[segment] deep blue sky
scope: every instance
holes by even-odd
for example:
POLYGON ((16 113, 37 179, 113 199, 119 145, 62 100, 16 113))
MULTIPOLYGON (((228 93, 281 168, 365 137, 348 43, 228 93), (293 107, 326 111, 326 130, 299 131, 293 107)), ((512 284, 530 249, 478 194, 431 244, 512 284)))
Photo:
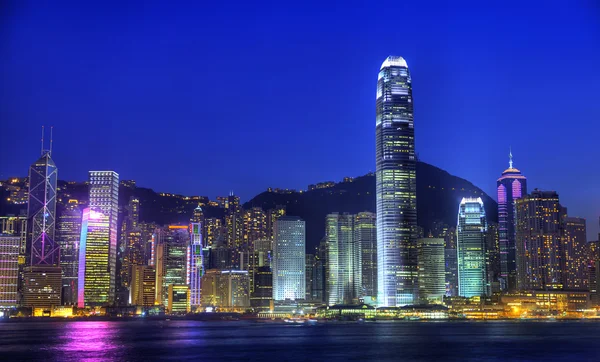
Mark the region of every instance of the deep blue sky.
POLYGON ((114 169, 125 179, 135 179, 139 185, 167 192, 216 196, 233 190, 245 200, 269 187, 305 188, 310 183, 363 174, 374 169, 375 93, 378 66, 390 54, 406 57, 413 77, 417 150, 421 159, 467 179, 494 195, 496 177, 507 167, 508 148, 512 146, 516 165, 529 179, 529 186, 557 190, 570 214, 588 218, 589 239, 596 239, 600 209, 600 124, 600 6, 593 0, 566 2, 540 1, 503 1, 491 6, 483 2, 430 1, 300 2, 197 2, 193 5, 163 3, 27 1, 2 2, 0 29, 0 178, 27 174, 27 167, 39 154, 39 129, 42 124, 55 126, 54 156, 61 179, 85 180, 89 169, 114 169))

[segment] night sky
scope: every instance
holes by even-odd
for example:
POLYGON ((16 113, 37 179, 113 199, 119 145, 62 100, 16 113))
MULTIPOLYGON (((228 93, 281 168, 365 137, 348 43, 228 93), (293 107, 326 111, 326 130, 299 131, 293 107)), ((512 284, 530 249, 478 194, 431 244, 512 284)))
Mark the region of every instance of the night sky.
POLYGON ((88 170, 115 169, 123 179, 135 179, 139 185, 160 191, 213 197, 233 191, 246 200, 269 187, 304 189, 310 183, 363 174, 375 168, 375 99, 377 75, 382 61, 390 54, 404 56, 412 73, 417 151, 421 159, 471 181, 494 197, 496 179, 508 165, 509 146, 513 149, 515 165, 528 177, 530 188, 556 189, 571 216, 587 217, 589 240, 596 240, 600 210, 600 7, 595 0, 565 2, 533 1, 526 8, 521 1, 503 1, 495 5, 449 1, 279 2, 265 3, 241 1, 169 5, 128 2, 5 1, 0 9, 0 179, 27 175, 27 168, 39 155, 40 125, 54 125, 54 156, 61 180, 86 180, 88 170))

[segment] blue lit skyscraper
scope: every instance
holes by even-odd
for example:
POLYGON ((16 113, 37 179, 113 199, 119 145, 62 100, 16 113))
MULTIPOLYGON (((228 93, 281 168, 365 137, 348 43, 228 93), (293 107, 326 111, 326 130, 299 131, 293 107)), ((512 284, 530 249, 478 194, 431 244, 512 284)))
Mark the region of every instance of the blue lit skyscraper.
POLYGON ((377 302, 379 306, 399 306, 414 303, 417 290, 417 265, 416 244, 417 230, 416 177, 416 165, 411 78, 406 61, 402 57, 389 56, 382 64, 378 77, 376 103, 376 191, 377 223, 377 269, 378 293, 377 302))
POLYGON ((463 297, 470 297, 487 295, 488 286, 486 262, 486 240, 487 224, 483 201, 481 198, 463 198, 459 206, 457 232, 457 253, 458 275, 458 294, 463 297))
POLYGON ((502 290, 513 290, 517 288, 516 277, 516 245, 515 212, 514 201, 522 197, 527 194, 527 186, 526 179, 519 170, 513 167, 512 152, 510 152, 509 168, 505 170, 497 181, 498 221, 499 242, 500 254, 500 281, 502 290))

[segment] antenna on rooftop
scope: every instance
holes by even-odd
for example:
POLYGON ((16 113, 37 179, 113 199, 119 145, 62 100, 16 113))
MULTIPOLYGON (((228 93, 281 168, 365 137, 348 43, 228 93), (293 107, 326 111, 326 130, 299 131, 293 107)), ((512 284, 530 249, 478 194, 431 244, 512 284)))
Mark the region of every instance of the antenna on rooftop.
POLYGON ((53 126, 51 126, 50 144, 49 155, 51 156, 53 141, 53 126))
POLYGON ((41 129, 41 155, 43 155, 44 147, 44 126, 42 126, 41 129))

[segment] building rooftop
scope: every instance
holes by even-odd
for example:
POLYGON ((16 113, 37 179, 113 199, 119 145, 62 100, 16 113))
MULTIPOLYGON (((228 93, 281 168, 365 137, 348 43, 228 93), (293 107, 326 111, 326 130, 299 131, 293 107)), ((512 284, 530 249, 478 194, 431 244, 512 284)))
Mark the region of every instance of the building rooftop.
POLYGON ((382 64, 380 70, 387 67, 395 66, 404 67, 408 68, 407 64, 404 58, 403 58, 399 56, 388 56, 382 64))

